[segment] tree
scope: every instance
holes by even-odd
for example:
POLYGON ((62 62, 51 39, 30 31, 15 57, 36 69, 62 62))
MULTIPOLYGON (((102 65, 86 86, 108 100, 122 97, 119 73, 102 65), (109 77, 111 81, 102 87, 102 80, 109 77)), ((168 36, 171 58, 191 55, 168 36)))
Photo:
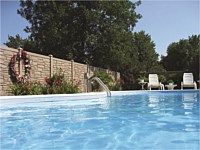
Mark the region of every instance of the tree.
POLYGON ((20 47, 27 51, 33 52, 37 52, 37 50, 35 42, 29 38, 25 39, 22 39, 18 33, 15 37, 12 36, 8 36, 8 39, 9 41, 3 44, 7 45, 5 46, 11 47, 16 49, 20 47))
POLYGON ((160 65, 159 67, 158 58, 159 55, 158 55, 155 50, 155 43, 151 40, 151 36, 150 35, 145 33, 145 31, 141 31, 139 32, 135 32, 133 35, 133 41, 135 50, 137 53, 138 60, 141 73, 142 72, 149 72, 154 71, 162 70, 162 68, 160 65))
POLYGON ((164 71, 163 67, 159 64, 158 59, 158 55, 155 50, 155 45, 153 41, 151 40, 151 36, 147 34, 143 31, 138 32, 132 33, 132 41, 131 50, 127 53, 125 53, 129 55, 128 56, 127 58, 131 58, 130 60, 126 60, 129 62, 122 65, 121 66, 121 76, 125 83, 125 84, 123 88, 126 89, 134 89, 138 88, 136 84, 138 75, 141 74, 145 75, 146 73, 160 71, 164 71))
POLYGON ((8 35, 8 38, 9 42, 4 43, 5 45, 9 47, 16 48, 16 49, 20 47, 23 47, 25 42, 25 40, 21 38, 19 34, 18 33, 15 37, 11 36, 8 35))
POLYGON ((162 56, 162 57, 161 61, 166 70, 171 71, 191 71, 198 72, 199 68, 199 60, 200 48, 199 50, 200 44, 200 35, 193 35, 186 39, 182 39, 178 42, 177 43, 175 42, 170 44, 167 49, 167 56, 162 56))
POLYGON ((139 2, 134 3, 130 1, 36 1, 29 0, 25 1, 21 1, 21 9, 17 11, 21 16, 28 20, 31 25, 30 27, 26 27, 25 31, 31 34, 30 36, 34 41, 38 52, 47 55, 52 54, 56 57, 67 59, 73 59, 76 61, 102 67, 118 70, 122 64, 126 64, 130 62, 130 55, 132 47, 131 40, 132 42, 132 37, 131 32, 138 20, 141 16, 135 12, 135 8, 141 3, 139 2))
POLYGON ((189 66, 190 70, 196 70, 194 71, 199 72, 200 68, 199 64, 200 52, 200 35, 194 35, 190 36, 188 40, 190 46, 189 50, 190 49, 189 55, 190 53, 189 58, 190 62, 189 66))

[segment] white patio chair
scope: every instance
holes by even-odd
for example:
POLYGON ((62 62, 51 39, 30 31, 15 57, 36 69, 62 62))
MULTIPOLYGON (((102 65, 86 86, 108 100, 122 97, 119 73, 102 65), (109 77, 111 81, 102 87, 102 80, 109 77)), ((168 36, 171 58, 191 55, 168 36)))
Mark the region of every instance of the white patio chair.
POLYGON ((184 87, 194 87, 194 89, 197 89, 197 85, 195 81, 194 82, 193 74, 191 73, 184 73, 183 76, 183 82, 181 82, 181 89, 183 90, 184 87))
POLYGON ((158 88, 162 90, 164 90, 164 86, 160 81, 159 83, 158 75, 156 74, 149 74, 149 78, 148 89, 151 90, 151 88, 158 88))

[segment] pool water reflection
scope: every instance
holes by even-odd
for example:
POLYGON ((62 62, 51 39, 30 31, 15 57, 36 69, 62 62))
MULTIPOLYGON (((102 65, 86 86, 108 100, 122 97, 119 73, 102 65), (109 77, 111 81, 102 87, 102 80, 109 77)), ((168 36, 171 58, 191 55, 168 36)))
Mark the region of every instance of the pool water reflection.
POLYGON ((162 91, 140 92, 113 92, 111 97, 106 97, 93 99, 77 100, 59 100, 58 98, 50 101, 30 103, 19 103, 12 105, 5 105, 0 108, 1 118, 1 129, 0 133, 1 137, 1 150, 32 149, 49 149, 62 150, 71 149, 75 150, 84 149, 142 149, 156 149, 163 150, 176 149, 189 150, 187 149, 197 150, 200 148, 199 143, 200 138, 199 135, 199 119, 199 90, 184 91, 162 91))

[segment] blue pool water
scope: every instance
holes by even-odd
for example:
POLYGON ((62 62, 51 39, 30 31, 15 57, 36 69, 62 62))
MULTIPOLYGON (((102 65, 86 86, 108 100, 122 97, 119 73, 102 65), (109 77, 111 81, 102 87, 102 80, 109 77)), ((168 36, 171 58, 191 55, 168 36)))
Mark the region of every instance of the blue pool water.
POLYGON ((20 103, 5 105, 2 103, 0 110, 1 126, 0 134, 1 146, 0 150, 27 150, 31 149, 38 150, 78 150, 83 149, 88 150, 92 149, 97 150, 111 149, 155 150, 172 150, 176 149, 185 150, 196 150, 200 149, 200 131, 199 116, 200 112, 199 107, 199 91, 171 91, 159 92, 155 91, 143 92, 128 92, 114 93, 111 98, 105 97, 81 100, 57 100, 56 97, 52 101, 38 102, 20 103))

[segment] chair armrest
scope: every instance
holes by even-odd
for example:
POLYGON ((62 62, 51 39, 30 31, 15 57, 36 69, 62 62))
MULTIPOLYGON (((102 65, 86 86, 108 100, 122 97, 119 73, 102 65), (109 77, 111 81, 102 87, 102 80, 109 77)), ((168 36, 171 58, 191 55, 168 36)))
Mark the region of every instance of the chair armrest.
POLYGON ((194 80, 194 88, 197 89, 197 84, 194 80))
POLYGON ((161 87, 161 90, 165 90, 164 85, 164 83, 163 85, 160 81, 159 83, 161 87))

